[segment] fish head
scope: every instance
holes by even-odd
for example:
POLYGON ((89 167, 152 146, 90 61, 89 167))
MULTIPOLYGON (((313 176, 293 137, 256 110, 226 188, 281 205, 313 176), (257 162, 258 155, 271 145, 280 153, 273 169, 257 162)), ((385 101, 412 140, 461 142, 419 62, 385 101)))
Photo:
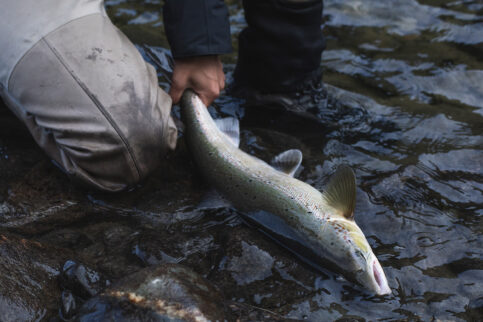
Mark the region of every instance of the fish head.
POLYGON ((363 233, 354 220, 354 215, 356 196, 356 181, 354 172, 347 166, 340 166, 332 177, 325 190, 320 201, 319 208, 326 211, 319 217, 326 218, 324 228, 318 233, 318 239, 324 242, 325 245, 329 245, 328 254, 328 260, 332 255, 332 262, 338 266, 345 272, 348 279, 354 280, 366 288, 379 295, 389 294, 391 292, 384 272, 378 260, 374 254, 363 233))
POLYGON ((344 218, 340 218, 331 221, 332 226, 336 228, 334 230, 333 243, 334 247, 333 251, 339 254, 345 254, 335 262, 345 272, 348 279, 354 280, 367 289, 379 295, 385 295, 391 293, 386 276, 377 258, 374 254, 364 235, 361 230, 353 220, 349 220, 344 218))

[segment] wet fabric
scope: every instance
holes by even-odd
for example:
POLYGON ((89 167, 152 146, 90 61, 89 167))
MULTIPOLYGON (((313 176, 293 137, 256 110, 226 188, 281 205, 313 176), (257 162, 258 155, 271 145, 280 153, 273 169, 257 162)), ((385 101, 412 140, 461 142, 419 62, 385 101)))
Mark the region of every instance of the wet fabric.
MULTIPOLYGON (((56 28, 43 36, 20 57, 7 80, 7 86, 2 86, 0 93, 5 103, 25 124, 40 147, 72 178, 102 190, 119 191, 133 186, 155 169, 168 149, 174 149, 178 132, 170 116, 171 98, 159 88, 155 69, 145 62, 133 44, 100 12, 79 17, 56 28)), ((1 43, 7 43, 22 40, 22 35, 3 33, 1 43)), ((14 17, 0 14, 0 20, 29 19, 26 15, 14 17)), ((3 62, 1 66, 4 73, 8 65, 3 62)), ((57 11, 53 6, 46 14, 57 11)))
POLYGON ((163 12, 166 34, 172 51, 173 57, 177 58, 194 56, 222 54, 230 53, 232 50, 228 10, 223 0, 166 0, 163 8, 163 12))
POLYGON ((321 54, 325 47, 325 41, 321 28, 323 4, 321 0, 309 1, 251 0, 244 0, 243 5, 248 26, 239 34, 239 49, 237 66, 234 75, 236 86, 252 88, 266 93, 281 92, 294 92, 302 89, 309 82, 321 82, 321 70, 320 66, 321 54))
POLYGON ((10 1, 1 1, 0 22, 0 83, 3 87, 7 86, 8 79, 14 67, 21 57, 36 43, 44 36, 52 31, 68 22, 90 14, 100 14, 105 15, 103 0, 84 0, 70 1, 48 0, 32 0, 10 1))
MULTIPOLYGON (((320 83, 322 76, 320 65, 321 55, 325 47, 325 40, 321 31, 323 0, 244 0, 243 4, 248 25, 239 35, 239 50, 237 66, 234 76, 236 85, 240 87, 251 88, 267 93, 280 92, 297 92, 310 83, 320 83)), ((231 43, 227 8, 221 0, 167 0, 163 9, 166 32, 174 58, 215 54, 225 54, 231 52, 231 43)))

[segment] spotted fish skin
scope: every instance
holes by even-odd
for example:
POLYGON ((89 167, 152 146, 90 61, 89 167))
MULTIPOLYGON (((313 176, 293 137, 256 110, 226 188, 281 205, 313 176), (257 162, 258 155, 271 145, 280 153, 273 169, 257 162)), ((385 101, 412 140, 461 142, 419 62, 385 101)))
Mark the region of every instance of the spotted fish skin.
POLYGON ((341 269, 347 277, 355 280, 371 291, 377 294, 386 294, 390 292, 384 272, 362 232, 353 219, 345 217, 340 209, 334 208, 332 201, 337 199, 337 193, 333 199, 329 194, 325 196, 311 186, 287 174, 277 170, 265 162, 250 155, 239 149, 236 143, 220 130, 197 95, 190 90, 186 90, 181 99, 181 113, 185 128, 185 137, 195 162, 205 178, 242 213, 252 214, 255 221, 279 235, 291 238, 311 251, 310 261, 327 261, 341 269))

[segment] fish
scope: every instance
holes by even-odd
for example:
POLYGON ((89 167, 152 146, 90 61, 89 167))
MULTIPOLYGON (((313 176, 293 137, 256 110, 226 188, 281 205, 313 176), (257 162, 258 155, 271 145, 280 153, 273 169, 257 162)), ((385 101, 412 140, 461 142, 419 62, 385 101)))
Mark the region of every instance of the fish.
POLYGON ((187 144, 195 163, 204 178, 250 222, 256 224, 267 234, 303 260, 316 267, 331 267, 341 272, 346 278, 359 284, 372 294, 383 295, 391 293, 385 273, 363 233, 354 220, 356 185, 354 172, 347 166, 339 166, 322 193, 310 185, 293 177, 302 162, 302 151, 292 149, 284 152, 275 157, 269 164, 239 149, 240 138, 239 121, 234 118, 213 119, 209 113, 207 108, 192 90, 188 89, 183 93, 180 103, 181 117, 185 127, 184 133, 187 144))

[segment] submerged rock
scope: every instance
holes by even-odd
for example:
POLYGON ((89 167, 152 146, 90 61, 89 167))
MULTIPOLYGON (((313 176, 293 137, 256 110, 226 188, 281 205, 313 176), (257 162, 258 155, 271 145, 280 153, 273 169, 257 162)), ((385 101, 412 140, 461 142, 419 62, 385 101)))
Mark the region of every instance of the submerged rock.
POLYGON ((208 272, 213 263, 212 257, 215 257, 220 250, 220 246, 216 241, 214 236, 207 232, 198 232, 195 234, 189 234, 182 232, 177 232, 163 231, 161 235, 158 231, 152 230, 148 230, 137 236, 133 241, 131 248, 131 254, 145 266, 155 266, 166 263, 181 264, 192 267, 198 272, 203 274, 208 272))
POLYGON ((120 280, 102 293, 84 304, 76 318, 79 321, 103 321, 107 320, 126 321, 166 320, 201 321, 224 321, 223 298, 219 291, 206 280, 191 270, 183 266, 175 264, 164 264, 160 266, 145 268, 120 280))
POLYGON ((272 318, 286 317, 293 306, 297 306, 304 298, 315 291, 315 282, 324 283, 327 277, 319 272, 313 270, 302 262, 290 252, 268 238, 254 227, 238 226, 230 231, 225 242, 225 255, 214 270, 209 274, 209 279, 222 290, 227 300, 233 301, 229 306, 236 318, 253 321, 258 320, 251 315, 261 316, 266 313, 272 318))
POLYGON ((23 177, 12 183, 6 200, 0 204, 0 228, 4 228, 14 232, 25 234, 36 234, 49 231, 57 227, 70 224, 90 214, 92 210, 85 198, 69 181, 65 175, 48 162, 44 161, 35 166, 23 177))
POLYGON ((64 249, 48 247, 40 243, 27 240, 11 234, 0 234, 0 321, 38 321, 57 314, 59 306, 59 300, 61 293, 58 283, 57 278, 60 273, 58 269, 70 253, 64 249))
POLYGON ((62 286, 70 290, 75 294, 83 298, 88 298, 94 296, 104 289, 106 285, 106 281, 101 277, 99 273, 81 264, 71 260, 69 260, 64 263, 60 277, 62 286))
MULTIPOLYGON (((95 222, 91 219, 87 225, 80 227, 80 233, 90 242, 86 247, 76 248, 80 256, 88 261, 85 263, 96 269, 109 279, 116 280, 133 273, 142 268, 136 261, 132 259, 130 252, 130 244, 132 239, 139 233, 134 223, 126 223, 124 216, 116 218, 106 219, 108 221, 95 222)), ((103 214, 102 219, 108 217, 103 214)))
POLYGON ((254 245, 250 245, 243 241, 241 242, 242 252, 241 256, 233 256, 228 265, 227 269, 232 272, 232 276, 240 286, 241 285, 249 284, 258 280, 263 280, 272 275, 272 270, 274 262, 274 258, 270 254, 254 245))
POLYGON ((62 318, 65 319, 69 319, 73 317, 77 311, 77 303, 75 298, 73 294, 69 291, 63 291, 61 297, 62 304, 60 313, 62 318))
POLYGON ((70 249, 74 250, 78 250, 83 249, 92 244, 92 240, 89 239, 86 235, 81 232, 71 228, 60 228, 52 231, 44 235, 37 237, 38 241, 56 246, 70 249))

